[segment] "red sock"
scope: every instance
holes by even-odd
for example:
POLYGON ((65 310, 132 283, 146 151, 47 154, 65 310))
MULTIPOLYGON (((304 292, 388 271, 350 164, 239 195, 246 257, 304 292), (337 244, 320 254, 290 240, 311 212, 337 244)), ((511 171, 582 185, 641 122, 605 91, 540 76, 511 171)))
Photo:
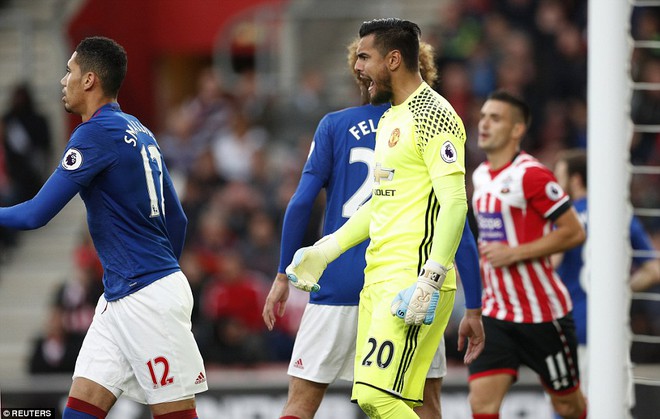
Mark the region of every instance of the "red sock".
POLYGON ((154 415, 154 419, 198 419, 197 412, 196 414, 196 409, 192 409, 172 412, 162 415, 154 415))
POLYGON ((473 414, 473 419, 499 419, 499 413, 494 413, 496 414, 473 414))
POLYGON ((583 413, 580 417, 580 419, 586 419, 587 417, 587 409, 585 406, 585 409, 583 413))
POLYGON ((99 419, 103 419, 106 418, 107 413, 100 408, 82 400, 72 397, 68 397, 66 405, 67 407, 76 411, 84 413, 95 417, 99 419))

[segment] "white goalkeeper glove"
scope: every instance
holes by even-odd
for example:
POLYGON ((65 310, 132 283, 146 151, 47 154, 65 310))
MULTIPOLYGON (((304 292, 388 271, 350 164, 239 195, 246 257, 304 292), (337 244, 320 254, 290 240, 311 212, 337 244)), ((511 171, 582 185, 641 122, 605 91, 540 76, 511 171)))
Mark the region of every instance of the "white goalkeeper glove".
POLYGON ((433 322, 439 298, 439 291, 445 279, 448 269, 438 263, 428 260, 423 267, 416 283, 410 287, 399 292, 391 304, 391 313, 396 316, 404 320, 407 325, 420 325, 424 324, 428 325, 433 322))
POLYGON ((292 261, 285 271, 288 278, 295 288, 308 292, 317 292, 321 289, 317 282, 329 263, 336 259, 342 252, 336 239, 332 234, 322 237, 312 246, 298 249, 295 253, 292 261))

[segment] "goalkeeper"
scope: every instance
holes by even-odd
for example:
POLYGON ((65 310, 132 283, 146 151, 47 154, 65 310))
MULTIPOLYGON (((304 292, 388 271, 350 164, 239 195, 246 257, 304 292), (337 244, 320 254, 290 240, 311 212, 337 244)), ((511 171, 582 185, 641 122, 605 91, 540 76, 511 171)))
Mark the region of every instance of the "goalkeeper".
MULTIPOLYGON (((392 106, 380 119, 376 138, 373 196, 336 232, 325 237, 311 247, 299 249, 286 273, 294 286, 307 291, 318 290, 317 280, 327 265, 344 251, 370 238, 366 254, 365 284, 360 296, 353 391, 352 397, 369 417, 392 418, 418 418, 411 408, 421 404, 425 377, 452 311, 456 286, 456 276, 453 259, 461 237, 467 211, 464 159, 465 133, 462 122, 449 103, 424 83, 419 73, 418 60, 420 28, 412 22, 396 19, 377 19, 362 24, 355 68, 362 79, 369 83, 369 96, 372 104, 391 102, 392 106)), ((469 339, 465 360, 468 365, 483 350, 484 338, 480 308, 468 309, 460 330, 459 348, 469 339)))

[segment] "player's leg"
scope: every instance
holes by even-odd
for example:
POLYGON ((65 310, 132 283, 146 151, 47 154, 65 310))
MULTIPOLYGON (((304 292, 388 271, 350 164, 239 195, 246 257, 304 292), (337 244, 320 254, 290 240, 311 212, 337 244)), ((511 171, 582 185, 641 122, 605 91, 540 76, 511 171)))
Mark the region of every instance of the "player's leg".
POLYGON ((116 383, 118 375, 130 370, 130 366, 124 357, 113 339, 110 329, 112 326, 104 312, 108 304, 102 295, 97 304, 93 320, 88 330, 78 355, 68 399, 63 414, 63 419, 77 419, 104 418, 122 392, 115 388, 111 385, 116 383))
POLYGON ((290 377, 287 402, 282 412, 283 417, 289 416, 302 419, 313 418, 321 403, 329 384, 338 379, 350 381, 353 379, 353 364, 355 356, 355 342, 357 331, 358 306, 335 306, 316 304, 307 304, 297 334, 288 371, 290 377))
POLYGON ((86 378, 78 377, 73 380, 62 419, 104 419, 107 413, 117 400, 114 394, 99 384, 86 378))
POLYGON ((474 419, 495 419, 499 418, 499 412, 504 398, 514 381, 514 376, 510 374, 492 374, 481 376, 477 378, 470 378, 469 385, 469 402, 474 419))
POLYGON ((488 337, 484 350, 477 359, 469 365, 469 394, 468 399, 474 419, 498 419, 500 408, 506 394, 517 378, 517 372, 521 361, 517 352, 520 345, 513 337, 512 329, 516 324, 497 320, 484 316, 482 320, 485 333, 488 337))
MULTIPOLYGON (((583 394, 586 400, 588 393, 588 387, 587 389, 588 381, 587 382, 588 374, 588 370, 589 366, 587 354, 587 346, 579 344, 578 347, 578 359, 580 375, 580 387, 583 394)), ((553 417, 556 419, 562 419, 553 403, 551 402, 553 410, 553 417)))
POLYGON ((150 409, 155 419, 197 419, 196 406, 194 396, 183 400, 153 404, 150 405, 150 409))
POLYGON ((414 412, 422 419, 437 419, 442 417, 440 400, 442 379, 447 373, 447 365, 444 335, 435 354, 428 372, 424 388, 423 399, 423 405, 415 407, 414 412))
POLYGON ((287 401, 282 412, 282 417, 287 418, 312 419, 317 411, 327 390, 328 384, 315 382, 295 377, 290 377, 287 401))
POLYGON ((569 394, 560 394, 554 393, 550 394, 551 402, 554 409, 561 418, 568 419, 583 419, 587 417, 587 408, 585 399, 579 388, 569 394))
POLYGON ((119 386, 126 397, 148 404, 155 419, 190 419, 197 418, 194 395, 207 389, 206 374, 201 355, 191 330, 191 315, 193 304, 193 299, 189 284, 184 274, 178 271, 149 285, 142 289, 110 304, 106 312, 113 320, 115 338, 131 367, 131 371, 122 378, 119 386))
POLYGON ((359 395, 358 404, 363 411, 369 418, 390 419, 415 419, 420 418, 413 411, 411 404, 380 390, 364 384, 356 384, 359 388, 359 395))
POLYGON ((422 419, 442 419, 440 399, 442 378, 427 378, 425 382, 423 400, 423 404, 414 408, 414 412, 422 419))
POLYGON ((527 324, 518 326, 525 343, 525 351, 522 351, 523 362, 537 373, 550 397, 553 408, 562 418, 579 419, 586 417, 586 402, 580 386, 580 373, 578 367, 578 345, 572 316, 569 314, 563 318, 550 322, 535 324, 527 324))

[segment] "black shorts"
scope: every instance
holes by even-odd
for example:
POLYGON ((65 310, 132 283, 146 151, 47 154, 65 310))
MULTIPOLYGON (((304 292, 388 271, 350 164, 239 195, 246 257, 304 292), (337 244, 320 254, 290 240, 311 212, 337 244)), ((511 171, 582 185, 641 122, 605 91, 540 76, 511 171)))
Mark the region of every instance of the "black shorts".
POLYGON ((577 341, 573 319, 571 314, 552 322, 538 323, 515 323, 507 321, 503 321, 483 316, 483 322, 486 339, 485 348, 478 358, 469 365, 470 380, 483 376, 502 373, 512 375, 517 378, 519 368, 521 364, 526 365, 537 373, 547 390, 554 393, 568 393, 574 391, 579 385, 579 371, 577 363, 577 341))

